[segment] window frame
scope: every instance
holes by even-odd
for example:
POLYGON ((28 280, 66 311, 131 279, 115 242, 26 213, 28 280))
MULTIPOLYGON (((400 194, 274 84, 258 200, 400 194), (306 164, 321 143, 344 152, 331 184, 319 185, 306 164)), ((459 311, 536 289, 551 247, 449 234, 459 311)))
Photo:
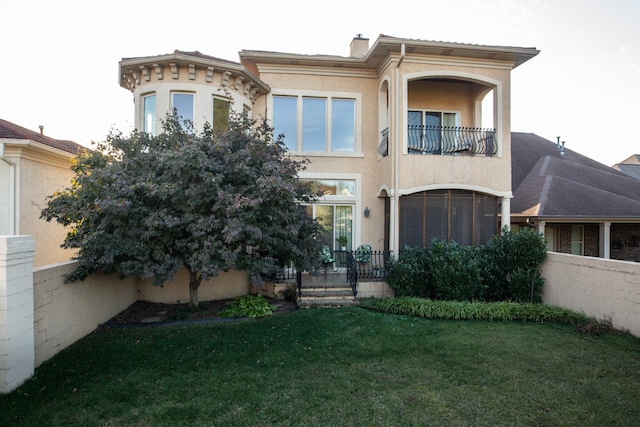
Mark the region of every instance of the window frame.
MULTIPOLYGON (((349 92, 294 91, 290 90, 272 90, 270 97, 270 118, 275 124, 275 98, 291 98, 295 99, 296 118, 295 123, 295 143, 287 145, 290 154, 301 154, 313 156, 339 156, 343 157, 362 156, 361 145, 361 126, 362 94, 349 92), (325 99, 324 138, 324 150, 304 150, 304 99, 325 99), (334 135, 333 100, 353 101, 353 150, 336 149, 337 144, 334 144, 334 135)), ((275 128, 276 133, 280 132, 275 128)))
POLYGON ((186 91, 180 90, 170 91, 171 110, 173 113, 174 109, 181 118, 190 121, 195 127, 196 107, 196 92, 186 91), (175 107, 175 95, 187 95, 191 96, 192 103, 191 107, 191 111, 192 117, 184 117, 179 110, 175 107))
POLYGON ((156 136, 157 126, 157 100, 158 98, 156 92, 151 92, 142 95, 141 98, 142 109, 141 110, 142 118, 141 123, 143 131, 152 135, 156 136), (152 98, 154 99, 153 106, 154 111, 151 119, 147 121, 147 100, 152 98), (147 130, 150 124, 151 130, 147 130))
POLYGON ((575 255, 584 256, 584 225, 580 224, 572 224, 570 228, 570 254, 575 255), (574 240, 574 230, 580 234, 580 240, 574 240), (580 245, 579 253, 574 253, 574 245, 580 245))
POLYGON ((219 96, 212 95, 211 102, 211 115, 212 121, 211 126, 214 131, 227 131, 229 127, 229 122, 231 110, 230 100, 219 96), (221 103, 226 105, 226 123, 219 123, 216 112, 216 103, 221 103))

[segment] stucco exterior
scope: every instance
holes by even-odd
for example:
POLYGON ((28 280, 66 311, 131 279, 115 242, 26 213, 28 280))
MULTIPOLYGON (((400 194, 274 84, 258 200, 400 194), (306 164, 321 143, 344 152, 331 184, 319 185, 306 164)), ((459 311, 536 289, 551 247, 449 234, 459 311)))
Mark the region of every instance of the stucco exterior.
POLYGON ((375 250, 401 250, 400 230, 403 226, 402 196, 435 190, 460 190, 493 197, 502 207, 495 217, 494 234, 509 221, 509 201, 511 196, 510 101, 510 71, 538 54, 537 49, 475 45, 402 39, 381 35, 370 48, 368 39, 358 36, 351 42, 351 56, 343 57, 242 50, 239 64, 194 52, 177 52, 167 55, 123 59, 120 63, 120 84, 134 94, 136 128, 143 129, 143 98, 152 93, 156 100, 155 113, 158 121, 171 109, 171 93, 182 91, 194 94, 195 126, 199 129, 205 121, 212 122, 212 97, 227 96, 232 110, 275 122, 275 98, 296 100, 297 116, 287 117, 297 123, 297 130, 284 135, 290 156, 311 161, 300 178, 327 182, 350 181, 356 192, 345 197, 335 194, 320 199, 319 205, 348 209, 349 227, 340 231, 349 235, 349 250, 368 243, 375 250), (446 152, 417 151, 409 133, 409 115, 426 119, 437 115, 452 122, 440 131, 458 135, 446 152), (326 147, 312 151, 304 145, 304 104, 308 100, 326 100, 326 147), (332 100, 349 100, 354 106, 352 145, 348 150, 333 150, 332 139, 332 100), (463 131, 473 136, 490 135, 491 139, 474 140, 462 139, 463 131))
POLYGON ((48 223, 40 218, 40 210, 45 207, 48 196, 69 186, 73 175, 70 169, 73 154, 31 140, 1 139, 3 148, 2 162, 0 160, 0 185, 2 192, 6 197, 0 207, 0 235, 31 235, 35 238, 36 250, 34 260, 34 267, 70 260, 74 252, 60 247, 66 235, 66 230, 56 223, 48 223))

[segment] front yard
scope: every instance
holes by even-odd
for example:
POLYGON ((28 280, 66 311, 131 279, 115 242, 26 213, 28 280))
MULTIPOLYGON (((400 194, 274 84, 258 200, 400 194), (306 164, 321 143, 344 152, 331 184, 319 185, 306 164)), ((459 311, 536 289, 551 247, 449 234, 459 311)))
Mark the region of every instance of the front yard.
POLYGON ((294 313, 255 320, 195 326, 111 329, 99 330, 43 364, 32 379, 11 394, 0 396, 0 425, 47 426, 61 425, 152 426, 196 425, 208 426, 311 425, 548 426, 635 426, 640 418, 640 340, 628 335, 583 335, 570 326, 532 323, 429 320, 376 313, 360 308, 298 310, 294 313))

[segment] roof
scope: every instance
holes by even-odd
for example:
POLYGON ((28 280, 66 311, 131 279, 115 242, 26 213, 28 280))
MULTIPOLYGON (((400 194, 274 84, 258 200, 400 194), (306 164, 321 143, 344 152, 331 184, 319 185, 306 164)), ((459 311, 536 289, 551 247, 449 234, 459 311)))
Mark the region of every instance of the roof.
POLYGON ((555 143, 531 133, 513 133, 512 134, 512 185, 514 196, 511 202, 511 216, 528 216, 542 218, 593 219, 640 219, 640 183, 635 179, 619 171, 566 148, 563 156, 555 143))
POLYGON ((28 140, 37 142, 75 155, 82 148, 82 146, 72 141, 55 139, 42 134, 39 132, 32 131, 8 121, 0 119, 0 139, 7 139, 28 140))
POLYGON ((394 37, 381 34, 363 58, 328 55, 307 55, 264 51, 242 50, 239 54, 242 61, 246 61, 266 64, 290 64, 312 66, 327 66, 349 68, 356 68, 377 69, 392 54, 400 55, 404 46, 405 54, 457 57, 509 63, 515 68, 538 54, 539 50, 533 48, 494 46, 400 38, 394 37))
POLYGON ((640 179, 640 154, 634 154, 621 162, 612 166, 613 168, 622 172, 636 179, 640 179))

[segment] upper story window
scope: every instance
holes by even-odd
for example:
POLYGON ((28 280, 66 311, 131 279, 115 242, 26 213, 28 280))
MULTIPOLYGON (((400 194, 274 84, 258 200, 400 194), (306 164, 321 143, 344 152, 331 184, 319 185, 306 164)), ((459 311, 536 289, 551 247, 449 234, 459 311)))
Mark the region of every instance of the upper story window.
POLYGON ((182 119, 187 120, 193 122, 195 115, 194 98, 195 98, 193 93, 174 92, 172 95, 172 107, 182 119))
POLYGON ((229 127, 229 101, 221 98, 213 97, 213 131, 227 131, 229 127))
POLYGON ((155 135, 156 133, 156 94, 151 94, 143 97, 143 131, 155 135))
POLYGON ((356 100, 342 97, 328 97, 300 96, 273 96, 273 122, 275 135, 284 135, 285 145, 290 152, 308 152, 323 153, 327 152, 342 153, 354 153, 356 148, 356 100))

